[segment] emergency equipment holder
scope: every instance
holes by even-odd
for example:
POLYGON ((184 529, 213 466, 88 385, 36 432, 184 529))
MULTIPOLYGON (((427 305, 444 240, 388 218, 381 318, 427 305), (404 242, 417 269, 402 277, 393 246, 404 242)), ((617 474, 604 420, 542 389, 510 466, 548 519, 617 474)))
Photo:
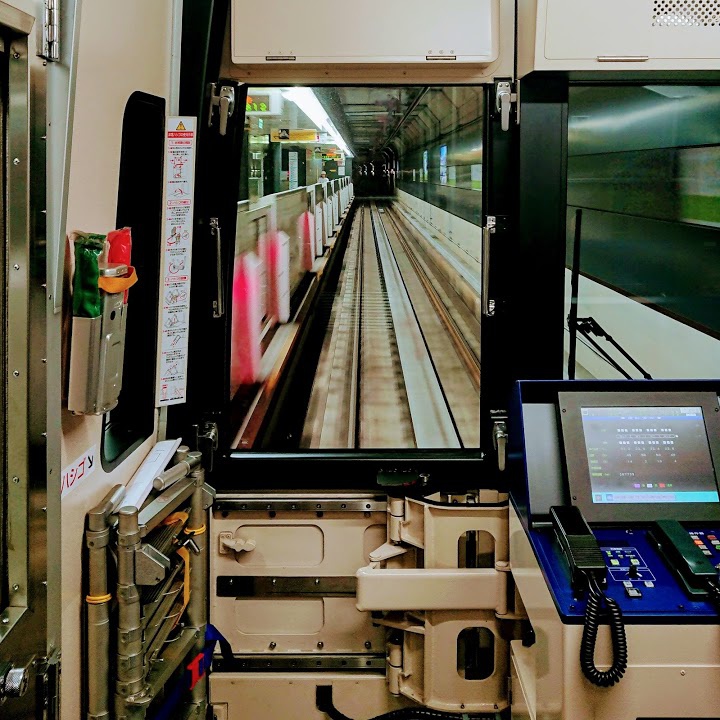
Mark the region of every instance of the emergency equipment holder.
POLYGON ((135 281, 134 270, 130 278, 124 278, 129 269, 125 264, 101 264, 99 266, 102 313, 97 317, 73 317, 70 363, 70 374, 68 400, 68 409, 75 414, 103 414, 110 411, 117 405, 121 389, 125 339, 127 305, 124 301, 125 290, 135 281), (114 290, 108 293, 103 287, 114 290), (117 290, 112 284, 112 280, 117 286, 117 290))
POLYGON ((205 483, 205 469, 180 458, 175 468, 184 466, 186 471, 179 480, 147 501, 140 511, 134 506, 123 507, 124 486, 116 486, 88 515, 86 534, 88 581, 86 604, 86 660, 85 717, 89 720, 137 720, 156 716, 180 718, 204 717, 207 705, 206 636, 208 617, 208 567, 207 544, 208 511, 214 500, 215 490, 205 483), (159 697, 176 704, 184 695, 187 699, 180 708, 170 708, 154 703, 159 697), (189 679, 182 693, 177 692, 177 674, 184 669, 183 679, 189 679), (117 557, 117 571, 109 572, 112 556, 117 557), (111 577, 117 580, 115 597, 111 591, 111 577))

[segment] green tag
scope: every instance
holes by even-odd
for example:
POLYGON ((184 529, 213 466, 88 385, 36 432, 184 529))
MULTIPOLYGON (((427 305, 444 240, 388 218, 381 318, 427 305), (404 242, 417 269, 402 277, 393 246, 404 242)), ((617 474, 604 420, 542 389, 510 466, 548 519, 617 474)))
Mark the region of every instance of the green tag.
POLYGON ((99 274, 99 258, 104 248, 105 235, 77 235, 74 243, 75 253, 75 270, 73 286, 73 315, 79 317, 94 318, 102 315, 102 305, 100 291, 98 286, 99 274))

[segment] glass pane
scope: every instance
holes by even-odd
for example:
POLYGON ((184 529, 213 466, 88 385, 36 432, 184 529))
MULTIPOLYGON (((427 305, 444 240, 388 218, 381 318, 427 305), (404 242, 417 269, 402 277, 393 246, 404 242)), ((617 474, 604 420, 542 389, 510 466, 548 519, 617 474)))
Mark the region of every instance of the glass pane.
POLYGON ((720 88, 708 86, 653 86, 573 87, 570 93, 568 183, 567 311, 571 302, 570 275, 574 257, 575 228, 580 217, 577 377, 642 377, 642 369, 654 377, 714 377, 720 360, 720 133, 720 88), (630 361, 603 333, 607 334, 631 357, 630 361))
POLYGON ((483 94, 479 87, 290 87, 250 89, 247 108, 244 176, 239 200, 233 290, 231 393, 239 449, 455 448, 479 446, 479 321, 482 178, 483 94))

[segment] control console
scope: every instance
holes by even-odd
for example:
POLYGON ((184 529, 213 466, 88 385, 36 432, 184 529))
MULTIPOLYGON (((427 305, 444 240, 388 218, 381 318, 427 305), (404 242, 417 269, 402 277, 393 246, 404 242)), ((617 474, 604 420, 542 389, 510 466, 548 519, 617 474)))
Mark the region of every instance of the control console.
POLYGON ((697 381, 553 381, 519 383, 510 429, 510 456, 516 458, 513 498, 563 623, 584 622, 589 576, 621 608, 625 623, 718 623, 718 610, 712 585, 717 584, 720 565, 720 492, 717 479, 720 466, 720 383, 697 381), (581 566, 592 555, 594 566, 581 566))

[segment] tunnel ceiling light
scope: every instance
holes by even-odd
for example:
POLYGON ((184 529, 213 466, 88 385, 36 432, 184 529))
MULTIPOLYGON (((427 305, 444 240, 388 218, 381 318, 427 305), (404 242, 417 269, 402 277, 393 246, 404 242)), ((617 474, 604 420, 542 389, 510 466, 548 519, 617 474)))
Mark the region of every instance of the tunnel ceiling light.
POLYGON ((315 124, 318 129, 327 131, 346 156, 352 158, 354 155, 349 148, 311 88, 301 87, 293 87, 283 92, 283 97, 295 103, 300 110, 315 124))

